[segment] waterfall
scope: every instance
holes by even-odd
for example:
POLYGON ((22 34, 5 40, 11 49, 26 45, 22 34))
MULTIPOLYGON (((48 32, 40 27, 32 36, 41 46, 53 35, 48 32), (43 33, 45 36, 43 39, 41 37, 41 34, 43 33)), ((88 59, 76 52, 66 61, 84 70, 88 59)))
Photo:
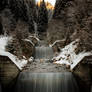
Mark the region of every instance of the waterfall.
POLYGON ((36 73, 25 72, 21 73, 19 77, 16 85, 15 92, 79 92, 79 90, 75 79, 72 73, 68 72, 60 73, 36 73))
POLYGON ((35 59, 52 59, 53 57, 53 51, 51 47, 48 47, 43 46, 39 47, 35 47, 35 59))

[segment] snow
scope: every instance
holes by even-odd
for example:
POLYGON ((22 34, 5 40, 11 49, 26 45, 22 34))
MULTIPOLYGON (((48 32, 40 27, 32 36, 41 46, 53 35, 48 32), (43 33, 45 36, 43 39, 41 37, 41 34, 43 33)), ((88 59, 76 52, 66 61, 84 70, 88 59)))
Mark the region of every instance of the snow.
POLYGON ((64 39, 62 40, 57 40, 52 44, 49 45, 49 47, 53 47, 56 43, 61 42, 66 40, 64 39))
POLYGON ((32 62, 34 59, 35 58, 31 56, 28 60, 30 62, 32 62))
POLYGON ((24 39, 24 41, 30 42, 34 47, 34 44, 31 40, 27 39, 24 39))
MULTIPOLYGON (((22 70, 25 65, 26 65, 28 61, 25 59, 18 60, 20 59, 16 58, 18 57, 14 55, 9 52, 6 51, 5 48, 9 40, 12 40, 12 37, 10 37, 0 36, 0 54, 1 56, 5 56, 9 57, 9 60, 10 58, 12 62, 21 70, 22 70)), ((24 56, 23 55, 23 57, 24 57, 24 56)))
POLYGON ((90 52, 82 52, 79 54, 75 56, 77 57, 73 60, 73 64, 71 64, 71 70, 78 64, 80 63, 80 60, 81 62, 84 57, 92 55, 92 53, 90 52))
POLYGON ((10 39, 12 39, 12 37, 6 37, 0 36, 0 50, 5 50, 5 47, 10 39))
POLYGON ((78 62, 79 64, 85 56, 89 56, 92 55, 92 53, 90 52, 84 52, 86 51, 81 52, 78 54, 75 53, 76 48, 77 49, 79 41, 79 39, 76 39, 76 40, 72 42, 68 45, 66 46, 62 49, 61 48, 61 53, 57 56, 52 59, 52 60, 56 60, 55 61, 54 63, 59 64, 63 64, 70 65, 70 69, 72 70, 73 69, 77 66, 78 62))
MULTIPOLYGON (((76 52, 75 52, 78 47, 79 41, 81 40, 77 39, 76 40, 72 42, 68 45, 61 49, 61 53, 57 56, 52 59, 52 60, 56 60, 55 61, 54 63, 59 64, 63 64, 70 65, 70 68, 71 70, 75 68, 77 65, 78 64, 81 62, 84 57, 92 55, 92 53, 90 52, 85 52, 85 51, 78 53, 80 54, 76 54, 76 52)), ((5 56, 9 57, 9 60, 10 58, 12 62, 21 70, 22 70, 25 65, 26 67, 26 65, 28 62, 29 60, 29 62, 34 61, 32 60, 35 58, 31 57, 27 60, 25 56, 22 57, 24 58, 20 60, 17 56, 14 55, 9 52, 6 51, 6 46, 8 43, 8 41, 12 40, 12 37, 0 36, 0 54, 1 56, 5 56)), ((31 43, 32 43, 30 40, 26 39, 23 40, 28 41, 31 43)), ((59 40, 55 42, 51 45, 53 46, 56 42, 61 41, 59 40)))
POLYGON ((21 71, 23 67, 27 64, 27 60, 23 59, 19 60, 16 56, 8 52, 2 51, 0 54, 1 56, 5 56, 9 57, 9 60, 10 58, 12 62, 13 62, 21 71))
POLYGON ((28 37, 34 38, 38 41, 40 41, 40 39, 35 36, 30 36, 28 37))

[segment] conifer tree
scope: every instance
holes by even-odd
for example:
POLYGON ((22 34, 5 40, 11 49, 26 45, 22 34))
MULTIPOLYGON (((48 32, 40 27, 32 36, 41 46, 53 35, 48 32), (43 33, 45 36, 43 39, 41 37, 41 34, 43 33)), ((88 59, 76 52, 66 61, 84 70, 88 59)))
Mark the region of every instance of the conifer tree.
POLYGON ((2 11, 7 5, 7 0, 0 0, 0 11, 2 11))
POLYGON ((18 20, 25 21, 28 25, 29 23, 29 32, 33 33, 34 31, 34 22, 36 19, 35 15, 36 17, 35 10, 35 0, 10 0, 9 4, 10 2, 9 7, 14 15, 15 15, 16 20, 18 20))
POLYGON ((38 31, 41 32, 45 32, 46 30, 46 28, 48 24, 48 13, 46 8, 45 1, 44 0, 40 3, 40 7, 38 9, 38 31))
POLYGON ((18 20, 19 19, 24 21, 28 21, 27 10, 24 0, 10 0, 9 5, 9 7, 14 15, 16 16, 14 17, 18 20))
POLYGON ((0 18, 0 35, 3 34, 3 26, 1 22, 1 16, 0 18))
POLYGON ((32 1, 27 2, 26 6, 27 4, 27 13, 28 17, 29 21, 28 19, 29 28, 29 32, 34 33, 35 29, 34 28, 34 21, 35 23, 37 18, 36 17, 36 9, 35 0, 30 0, 32 1))

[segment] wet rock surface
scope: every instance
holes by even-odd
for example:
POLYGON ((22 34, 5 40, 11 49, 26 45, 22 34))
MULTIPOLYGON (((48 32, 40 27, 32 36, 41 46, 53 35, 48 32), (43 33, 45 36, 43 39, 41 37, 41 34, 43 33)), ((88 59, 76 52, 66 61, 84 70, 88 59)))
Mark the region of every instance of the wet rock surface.
POLYGON ((48 60, 44 60, 40 59, 41 60, 37 60, 33 62, 29 65, 27 67, 24 71, 29 71, 33 73, 43 73, 46 72, 44 73, 51 72, 65 72, 70 70, 68 69, 67 69, 65 65, 62 65, 51 63, 52 62, 48 60))
MULTIPOLYGON (((17 77, 20 72, 18 68, 16 66, 8 57, 0 56, 0 82, 3 87, 7 87, 8 85, 8 87, 12 86, 15 82, 17 77), (10 85, 9 86, 9 84, 10 84, 10 85)), ((0 92, 1 92, 1 91, 0 90, 0 92)))

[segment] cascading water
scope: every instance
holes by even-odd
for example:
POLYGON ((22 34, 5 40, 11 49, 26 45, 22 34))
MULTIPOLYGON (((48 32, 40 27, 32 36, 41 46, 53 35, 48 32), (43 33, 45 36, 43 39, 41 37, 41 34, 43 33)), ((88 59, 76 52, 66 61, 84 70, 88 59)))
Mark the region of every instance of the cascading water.
POLYGON ((68 72, 60 73, 36 73, 25 72, 21 73, 19 77, 16 85, 15 92, 79 92, 79 90, 76 82, 74 77, 73 77, 72 73, 68 72))
MULTIPOLYGON (((53 72, 47 73, 47 72, 39 73, 27 71, 25 72, 20 73, 20 74, 17 81, 14 91, 15 92, 79 92, 78 86, 76 81, 72 73, 70 72, 65 72, 51 73, 53 72)), ((49 60, 53 58, 53 51, 51 47, 47 47, 43 45, 40 46, 36 47, 35 48, 35 57, 34 55, 35 60, 37 59, 41 60, 40 59, 46 60, 44 59, 49 59, 49 60)), ((44 67, 45 68, 47 69, 48 72, 48 68, 47 65, 46 67, 47 63, 44 67)), ((44 63, 42 63, 41 62, 40 69, 43 64, 44 63)), ((38 70, 39 72, 39 68, 38 66, 38 70)), ((38 64, 37 61, 36 63, 38 64)), ((52 65, 53 66, 53 62, 52 65)), ((55 67, 51 67, 53 68, 55 67)), ((34 67, 33 69, 35 69, 34 67)), ((37 68, 37 65, 36 66, 37 68)), ((43 66, 42 68, 43 69, 43 66)))
POLYGON ((48 47, 43 46, 39 47, 35 47, 35 59, 52 59, 53 57, 53 51, 51 47, 48 47))

